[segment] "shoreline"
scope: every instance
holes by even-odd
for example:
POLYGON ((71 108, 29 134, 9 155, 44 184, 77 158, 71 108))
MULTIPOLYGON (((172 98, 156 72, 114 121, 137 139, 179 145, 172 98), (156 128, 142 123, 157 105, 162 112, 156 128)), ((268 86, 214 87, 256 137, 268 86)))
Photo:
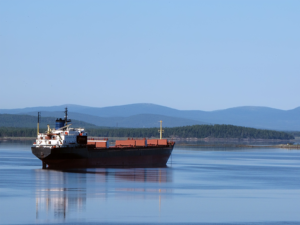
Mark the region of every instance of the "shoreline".
MULTIPOLYGON (((250 142, 248 143, 255 142, 257 143, 262 142, 262 143, 269 142, 276 143, 283 142, 292 143, 290 142, 294 142, 300 137, 295 137, 295 139, 258 139, 242 138, 244 139, 238 138, 162 138, 165 139, 181 142, 185 141, 188 142, 197 142, 199 141, 207 143, 219 143, 217 142, 224 143, 235 143, 250 142)), ((0 137, 0 140, 34 140, 37 138, 35 137, 0 137)), ((128 138, 129 137, 96 137, 92 136, 89 138, 108 138, 111 140, 127 140, 128 138)), ((140 139, 142 138, 137 137, 136 139, 140 139)), ((153 139, 153 137, 149 138, 146 139, 153 139)), ((135 139, 135 137, 130 137, 130 138, 134 138, 135 139)))
POLYGON ((208 138, 168 138, 171 139, 174 141, 184 141, 193 142, 200 141, 208 143, 214 142, 212 143, 219 142, 233 143, 250 142, 257 142, 255 143, 264 142, 270 142, 274 143, 283 142, 292 142, 296 141, 297 138, 293 139, 263 139, 259 138, 255 139, 249 138, 212 138, 206 137, 208 138))
POLYGON ((180 146, 196 147, 203 148, 276 148, 293 149, 300 149, 300 145, 281 144, 277 145, 254 145, 236 144, 179 144, 181 143, 175 145, 180 146))
POLYGON ((0 141, 1 141, 4 140, 2 141, 11 140, 36 140, 36 137, 0 137, 0 141))
MULTIPOLYGON (((229 139, 221 138, 169 138, 174 141, 178 141, 180 143, 176 143, 176 146, 198 147, 201 148, 273 148, 296 149, 300 149, 300 144, 294 145, 289 143, 296 141, 297 137, 295 140, 269 139, 249 139, 227 138, 229 139), (198 141, 205 142, 203 143, 192 143, 198 141), (267 142, 270 142, 270 144, 262 144, 267 142), (282 142, 286 142, 288 144, 282 144, 282 142), (185 141, 191 143, 184 143, 185 141), (256 144, 250 144, 251 142, 256 144)), ((37 138, 33 137, 0 137, 0 141, 33 141, 37 138)), ((110 140, 123 139, 128 139, 123 137, 116 138, 118 137, 111 137, 110 140)), ((105 138, 103 137, 96 137, 99 138, 105 138)))

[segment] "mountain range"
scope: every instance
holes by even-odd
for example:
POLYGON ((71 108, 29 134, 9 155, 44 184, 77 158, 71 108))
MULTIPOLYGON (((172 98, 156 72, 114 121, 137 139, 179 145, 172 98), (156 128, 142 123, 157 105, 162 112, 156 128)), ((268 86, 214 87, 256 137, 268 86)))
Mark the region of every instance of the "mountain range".
POLYGON ((201 124, 230 124, 240 126, 244 126, 265 129, 282 130, 291 131, 300 130, 300 107, 290 110, 283 110, 266 107, 258 107, 252 106, 238 107, 221 110, 210 111, 192 110, 179 110, 154 104, 141 103, 119 106, 101 107, 102 108, 84 106, 68 104, 66 105, 45 107, 34 107, 19 109, 0 109, 0 113, 4 114, 14 114, 37 115, 38 111, 42 112, 42 116, 47 117, 54 117, 58 118, 64 116, 63 109, 67 106, 69 111, 69 118, 82 121, 100 126, 115 127, 159 127, 159 120, 163 120, 163 127, 171 127, 201 124))
MULTIPOLYGON (((37 128, 37 116, 26 115, 12 114, 0 114, 0 127, 16 127, 33 128, 37 128)), ((51 128, 55 127, 55 119, 57 118, 49 117, 43 117, 43 118, 40 122, 39 126, 42 130, 43 129, 47 128, 48 123, 49 124, 51 128)), ((88 123, 81 121, 76 120, 72 120, 72 125, 74 125, 74 127, 91 128, 97 128, 97 126, 93 124, 88 123)))

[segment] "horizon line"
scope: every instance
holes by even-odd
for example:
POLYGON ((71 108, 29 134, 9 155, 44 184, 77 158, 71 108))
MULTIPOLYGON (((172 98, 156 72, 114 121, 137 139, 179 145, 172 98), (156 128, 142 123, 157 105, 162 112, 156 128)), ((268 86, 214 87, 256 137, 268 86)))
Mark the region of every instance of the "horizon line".
POLYGON ((117 107, 133 105, 152 105, 159 106, 176 110, 181 111, 199 111, 210 112, 221 111, 230 109, 243 108, 265 108, 278 110, 285 111, 295 110, 295 109, 299 108, 299 106, 294 108, 288 109, 282 109, 266 106, 250 106, 252 105, 236 106, 227 108, 212 110, 192 109, 180 109, 174 108, 167 106, 162 105, 153 103, 129 103, 131 104, 114 105, 98 107, 100 106, 90 106, 75 104, 66 104, 47 106, 32 106, 20 108, 13 108, 5 109, 1 108, 0 110, 19 110, 31 108, 37 108, 42 107, 46 108, 55 107, 68 107, 68 105, 73 106, 77 106, 91 108, 104 108, 117 107))

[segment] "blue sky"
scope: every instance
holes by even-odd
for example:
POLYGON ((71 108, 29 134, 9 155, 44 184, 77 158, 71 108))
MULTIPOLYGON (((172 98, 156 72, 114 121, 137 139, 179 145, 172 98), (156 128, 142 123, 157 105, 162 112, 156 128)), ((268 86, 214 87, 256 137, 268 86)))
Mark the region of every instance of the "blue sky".
POLYGON ((245 1, 132 1, 0 1, 0 108, 20 108, 34 106, 46 106, 66 104, 75 104, 99 107, 137 103, 153 103, 180 109, 214 110, 240 106, 265 106, 282 109, 290 109, 300 106, 299 94, 300 76, 300 1, 245 1))

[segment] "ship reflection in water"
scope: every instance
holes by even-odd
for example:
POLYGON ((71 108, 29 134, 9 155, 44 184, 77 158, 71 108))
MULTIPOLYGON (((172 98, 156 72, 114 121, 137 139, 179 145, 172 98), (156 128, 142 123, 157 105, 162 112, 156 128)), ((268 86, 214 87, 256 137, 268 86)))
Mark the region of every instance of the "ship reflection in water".
POLYGON ((131 198, 138 199, 157 199, 158 203, 158 209, 160 209, 161 200, 166 197, 168 193, 172 192, 172 188, 168 188, 168 183, 172 183, 172 168, 145 168, 123 169, 87 169, 60 171, 56 170, 35 170, 36 184, 36 220, 50 218, 65 219, 69 214, 80 216, 80 213, 85 211, 87 199, 96 199, 101 202, 110 198, 125 199, 131 198))

